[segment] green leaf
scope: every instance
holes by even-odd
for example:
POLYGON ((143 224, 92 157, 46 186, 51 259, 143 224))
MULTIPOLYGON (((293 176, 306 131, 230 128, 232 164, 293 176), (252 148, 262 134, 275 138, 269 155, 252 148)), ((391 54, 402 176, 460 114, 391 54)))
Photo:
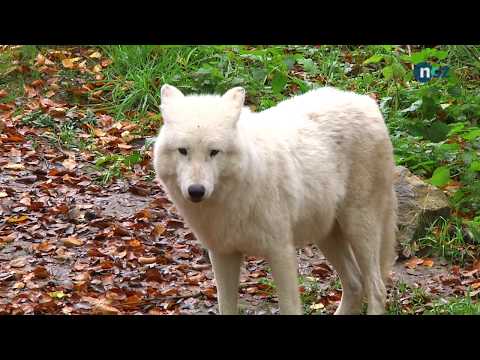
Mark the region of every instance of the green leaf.
POLYGON ((272 80, 272 91, 275 93, 279 93, 285 88, 286 84, 287 84, 288 78, 285 73, 278 71, 276 71, 274 76, 272 80))
POLYGON ((377 63, 383 60, 384 59, 384 55, 380 54, 375 54, 363 62, 363 65, 366 65, 372 63, 377 63))
POLYGON ((125 165, 130 166, 140 163, 143 159, 143 158, 140 152, 136 151, 130 155, 126 157, 125 157, 123 161, 125 165))
POLYGON ((109 158, 105 156, 101 156, 103 157, 98 158, 95 163, 97 165, 95 166, 100 166, 109 161, 109 158))
POLYGON ((448 51, 434 49, 434 50, 431 54, 432 57, 436 57, 438 60, 442 60, 446 58, 448 55, 448 51))
POLYGON ((433 97, 426 96, 422 97, 422 103, 420 108, 423 116, 426 118, 432 118, 436 113, 439 107, 434 97, 433 97))
POLYGON ((390 65, 385 67, 382 72, 386 80, 389 80, 393 78, 394 74, 394 72, 392 66, 390 65))
POLYGON ((451 124, 452 128, 451 129, 447 135, 449 137, 462 131, 465 126, 465 124, 463 123, 454 123, 456 124, 451 124))
POLYGON ((393 65, 392 63, 393 74, 396 79, 402 79, 405 74, 405 70, 403 66, 399 63, 394 63, 393 65))
POLYGON ((283 61, 286 65, 289 71, 294 65, 296 60, 294 56, 288 56, 283 59, 283 61))
POLYGON ((470 141, 471 141, 477 138, 478 137, 480 137, 480 129, 476 129, 474 130, 473 130, 464 135, 463 136, 464 139, 470 141))
POLYGON ((460 145, 456 143, 450 143, 452 144, 445 143, 443 144, 441 144, 438 148, 439 151, 441 151, 449 153, 454 153, 460 150, 460 145))
POLYGON ((472 171, 477 172, 475 171, 480 171, 480 161, 477 160, 473 161, 470 165, 469 170, 472 171))
POLYGON ((252 69, 252 75, 253 79, 257 82, 264 82, 267 75, 267 73, 265 69, 259 68, 256 68, 252 69))
POLYGON ((446 185, 450 180, 450 169, 447 167, 443 166, 436 169, 435 170, 433 174, 431 179, 428 181, 433 185, 440 187, 446 185))
POLYGON ((426 61, 428 57, 428 55, 422 51, 421 52, 413 53, 410 57, 411 60, 413 64, 417 64, 426 61))
POLYGON ((434 142, 439 142, 446 139, 449 131, 449 129, 448 125, 442 122, 438 121, 434 122, 432 125, 426 129, 425 133, 425 137, 429 139, 434 142))
POLYGON ((308 59, 303 58, 296 61, 301 64, 306 72, 312 75, 316 74, 318 72, 318 68, 316 64, 314 63, 312 59, 306 58, 308 59))
POLYGON ((460 97, 462 94, 462 90, 460 86, 452 85, 454 86, 449 86, 447 91, 449 92, 447 93, 453 97, 460 97))

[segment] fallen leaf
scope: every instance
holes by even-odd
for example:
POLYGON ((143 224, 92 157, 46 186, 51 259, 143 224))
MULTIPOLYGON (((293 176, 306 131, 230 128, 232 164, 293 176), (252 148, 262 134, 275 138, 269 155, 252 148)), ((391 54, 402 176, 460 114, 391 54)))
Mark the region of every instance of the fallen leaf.
POLYGON ((19 163, 9 163, 5 165, 4 164, 3 169, 5 169, 18 171, 21 170, 25 170, 25 166, 23 164, 19 163))
POLYGON ((134 240, 130 240, 128 243, 129 246, 134 247, 139 247, 141 246, 141 242, 139 240, 135 239, 134 240))
POLYGON ((35 268, 33 272, 35 276, 35 278, 40 279, 45 279, 49 277, 50 275, 46 269, 42 266, 39 266, 35 268))
POLYGON ((6 192, 2 191, 0 191, 0 198, 8 197, 8 194, 6 192))
POLYGON ((140 187, 136 185, 131 185, 129 189, 129 191, 136 195, 143 196, 148 196, 150 193, 150 191, 144 188, 140 187))
POLYGON ((145 280, 147 281, 162 282, 164 281, 163 277, 157 269, 148 269, 145 273, 145 280))
POLYGON ((28 85, 24 85, 24 90, 27 97, 30 98, 36 97, 38 94, 37 90, 33 87, 28 85))
POLYGON ((100 52, 96 51, 89 56, 89 57, 93 59, 100 59, 102 56, 100 52))
POLYGON ((20 216, 12 216, 6 219, 8 220, 5 220, 9 223, 17 223, 25 221, 29 218, 28 217, 27 215, 22 215, 20 216))
POLYGON ((96 304, 93 310, 95 314, 106 315, 117 315, 121 313, 118 309, 112 306, 105 304, 101 303, 97 303, 99 304, 96 304))
POLYGON ((8 96, 8 92, 6 90, 2 89, 0 89, 0 98, 4 98, 4 97, 8 96))
POLYGON ((217 297, 217 290, 214 288, 207 288, 199 291, 209 299, 216 299, 217 297))
POLYGON ((59 118, 57 117, 62 117, 66 115, 67 109, 62 107, 52 107, 48 110, 48 114, 54 117, 59 118))
POLYGON ((151 235, 157 239, 166 231, 166 228, 161 224, 157 224, 156 226, 155 224, 153 231, 152 229, 151 235))
POLYGON ((65 68, 70 69, 72 69, 75 65, 73 59, 67 58, 66 58, 62 60, 62 64, 65 68))
POLYGON ((62 164, 66 169, 71 170, 76 169, 74 168, 78 165, 77 164, 74 158, 68 157, 70 158, 65 159, 62 163, 62 164))
POLYGON ((84 244, 84 241, 80 239, 79 239, 75 236, 71 236, 62 240, 64 245, 68 247, 80 246, 84 244))
POLYGON ((475 269, 476 269, 480 271, 480 260, 477 260, 473 263, 472 268, 475 269))
POLYGON ((142 264, 151 264, 156 262, 156 257, 139 257, 138 260, 139 263, 142 264))
POLYGON ((124 150, 128 150, 132 148, 134 146, 122 143, 120 143, 116 145, 118 146, 117 147, 124 150))
POLYGON ((424 261, 423 259, 419 259, 419 258, 414 257, 406 262, 405 261, 405 266, 409 268, 410 269, 415 269, 417 265, 419 265, 423 263, 424 261))
POLYGON ((102 67, 106 67, 110 65, 112 62, 112 60, 110 59, 105 59, 101 61, 101 63, 102 67))
POLYGON ((310 305, 310 309, 313 310, 319 310, 324 308, 326 306, 322 303, 316 303, 318 304, 314 304, 310 305))
POLYGON ((119 236, 131 236, 131 234, 129 230, 123 226, 119 225, 120 224, 115 224, 114 233, 114 235, 119 236))
POLYGON ((96 128, 94 128, 93 131, 94 135, 98 137, 103 137, 107 135, 103 130, 96 128))
POLYGON ((26 259, 25 257, 21 257, 10 261, 10 266, 15 268, 24 267, 26 264, 26 259))
POLYGON ((434 263, 434 261, 430 259, 424 259, 422 265, 428 267, 432 267, 434 263))
POLYGON ((48 293, 49 296, 56 299, 61 299, 67 295, 62 292, 64 291, 56 291, 48 293))
POLYGON ((318 275, 321 277, 325 277, 330 275, 331 273, 332 275, 332 269, 326 264, 320 264, 313 269, 312 270, 312 274, 318 275))
POLYGON ((31 84, 31 86, 35 87, 39 87, 44 85, 45 81, 41 79, 36 79, 38 80, 34 80, 31 84))
POLYGON ((45 64, 45 60, 46 60, 45 56, 40 53, 38 53, 36 59, 35 65, 38 66, 44 65, 45 64))
POLYGON ((23 282, 16 282, 13 286, 14 289, 21 289, 25 287, 25 283, 23 282))
POLYGON ((21 199, 20 200, 19 202, 24 205, 29 206, 31 205, 31 199, 29 197, 25 197, 21 199))
POLYGON ((0 236, 0 241, 7 243, 12 242, 17 238, 16 234, 12 232, 8 235, 4 236, 0 236))
POLYGON ((205 275, 202 273, 199 274, 194 276, 188 277, 187 277, 186 281, 191 284, 197 285, 199 282, 205 279, 205 275))
POLYGON ((76 281, 87 281, 91 280, 91 276, 90 276, 89 272, 84 272, 75 276, 74 279, 76 281))

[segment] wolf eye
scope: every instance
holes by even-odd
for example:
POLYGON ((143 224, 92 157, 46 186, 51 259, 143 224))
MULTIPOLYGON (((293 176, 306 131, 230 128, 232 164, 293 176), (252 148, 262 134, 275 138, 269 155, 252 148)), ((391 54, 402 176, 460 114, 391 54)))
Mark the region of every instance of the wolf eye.
POLYGON ((210 152, 210 156, 213 157, 217 155, 220 151, 218 150, 211 150, 210 152))
POLYGON ((181 154, 185 156, 187 155, 187 149, 185 148, 179 148, 178 150, 180 153, 181 154))

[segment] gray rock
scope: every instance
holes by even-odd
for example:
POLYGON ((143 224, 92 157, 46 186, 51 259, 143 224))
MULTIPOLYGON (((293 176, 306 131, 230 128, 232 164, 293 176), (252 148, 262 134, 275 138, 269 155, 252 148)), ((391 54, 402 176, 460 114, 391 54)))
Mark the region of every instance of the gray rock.
POLYGON ((415 250, 414 242, 426 234, 426 232, 433 222, 442 217, 446 219, 450 216, 451 208, 446 195, 439 189, 429 184, 410 172, 407 168, 400 166, 396 168, 396 176, 395 189, 397 194, 398 204, 398 228, 397 239, 399 247, 399 257, 409 258, 415 250))

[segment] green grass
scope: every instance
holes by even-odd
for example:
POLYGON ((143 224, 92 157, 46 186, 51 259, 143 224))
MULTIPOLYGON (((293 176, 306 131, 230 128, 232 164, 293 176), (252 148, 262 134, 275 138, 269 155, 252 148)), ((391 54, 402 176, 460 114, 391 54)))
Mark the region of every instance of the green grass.
POLYGON ((131 171, 134 165, 139 163, 143 161, 145 154, 145 152, 135 151, 128 155, 116 154, 112 154, 104 155, 99 153, 95 161, 95 165, 97 169, 101 171, 100 175, 97 179, 97 181, 104 185, 109 184, 113 179, 122 177, 125 172, 131 171))
POLYGON ((417 240, 419 250, 428 250, 427 254, 440 256, 453 262, 463 264, 467 261, 474 261, 480 254, 480 243, 476 224, 469 224, 470 226, 462 224, 462 220, 458 218, 453 218, 448 220, 440 218, 433 223, 430 229, 425 236, 417 240), (468 236, 466 232, 467 229, 473 229, 468 236))
POLYGON ((427 305, 431 300, 430 296, 426 293, 424 289, 419 287, 414 287, 400 281, 396 283, 394 287, 393 287, 387 300, 387 314, 394 315, 411 315, 420 314, 424 312, 427 305))
POLYGON ((469 296, 465 297, 459 298, 451 298, 447 300, 442 300, 438 301, 433 304, 431 309, 428 310, 423 314, 428 315, 480 315, 480 304, 478 301, 476 302, 469 296))
POLYGON ((421 287, 414 287, 402 282, 398 282, 392 290, 387 301, 387 314, 392 315, 480 315, 480 303, 468 295, 465 297, 459 297, 439 298, 434 300, 421 287))

